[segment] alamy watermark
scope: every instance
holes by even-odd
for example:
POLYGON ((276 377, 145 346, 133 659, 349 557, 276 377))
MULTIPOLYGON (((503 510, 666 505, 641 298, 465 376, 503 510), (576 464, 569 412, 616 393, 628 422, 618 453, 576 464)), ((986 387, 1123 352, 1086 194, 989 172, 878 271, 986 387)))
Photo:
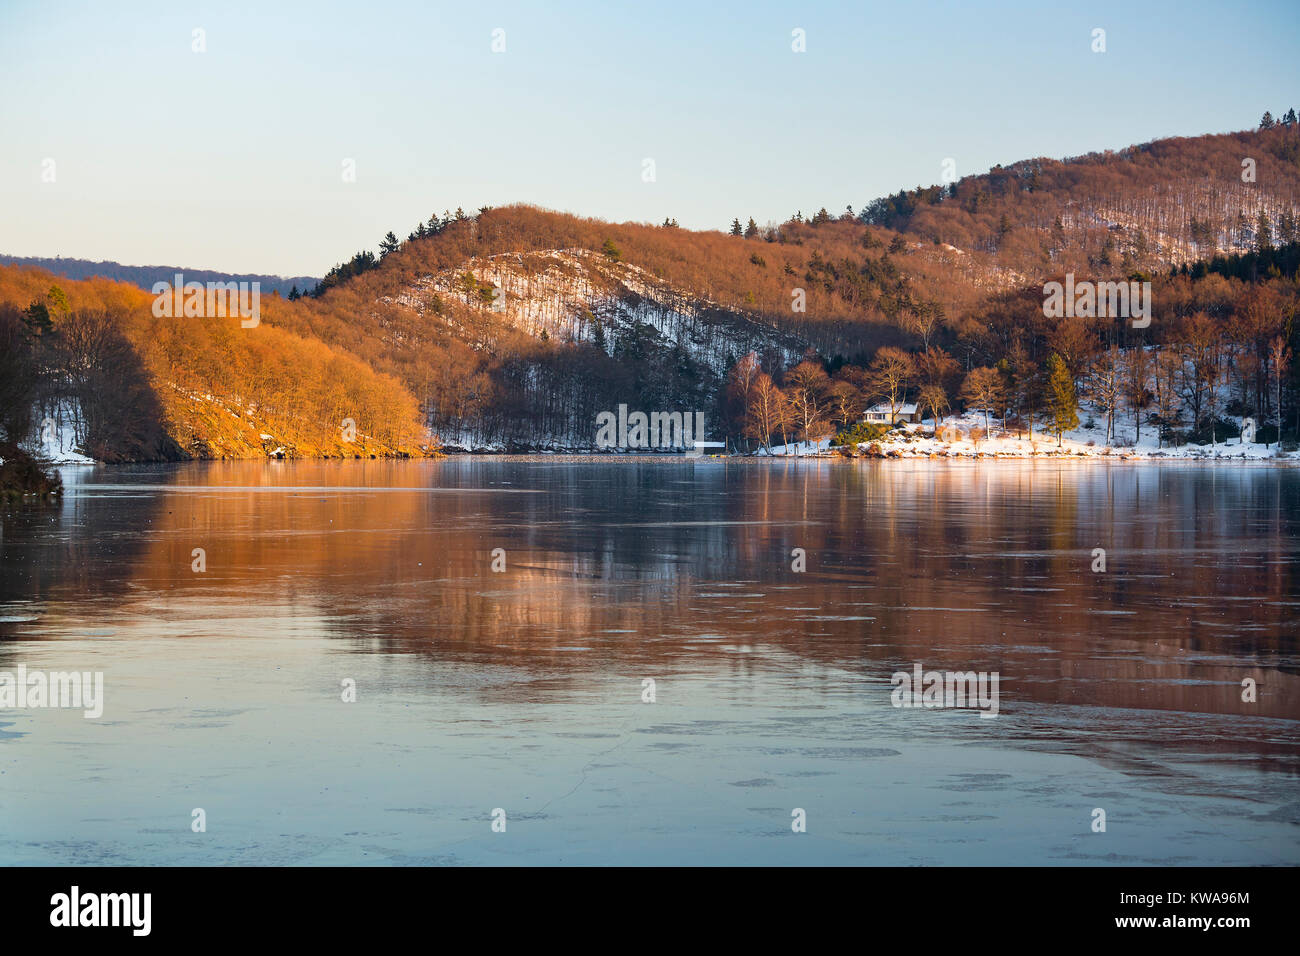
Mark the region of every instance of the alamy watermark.
POLYGON ((78 885, 72 885, 68 893, 56 893, 50 898, 51 910, 49 921, 51 926, 58 928, 95 927, 117 927, 130 928, 135 937, 149 936, 151 931, 151 893, 104 893, 82 892, 78 885))
POLYGON ((652 449, 694 448, 695 443, 704 440, 704 417, 703 412, 629 412, 626 404, 619 404, 617 414, 605 410, 596 415, 596 447, 603 449, 652 449))
POLYGON ((979 708, 981 718, 992 718, 998 716, 1000 672, 956 672, 924 671, 921 663, 915 663, 912 672, 900 671, 893 674, 890 680, 895 689, 891 692, 892 705, 897 708, 979 708))
POLYGON ((212 318, 239 316, 242 328, 255 328, 260 322, 260 281, 237 281, 219 282, 185 282, 183 273, 176 273, 174 282, 159 281, 153 285, 151 291, 156 297, 152 307, 153 316, 157 318, 174 317, 212 318))
POLYGON ((19 664, 16 673, 0 670, 0 709, 59 708, 83 709, 85 719, 97 719, 103 714, 103 672, 28 671, 25 665, 19 664))
POLYGON ((1097 282, 1082 280, 1076 283, 1072 273, 1066 273, 1064 284, 1051 280, 1043 285, 1044 300, 1043 313, 1046 318, 1078 317, 1117 318, 1133 318, 1132 327, 1139 329, 1149 327, 1151 320, 1151 282, 1097 282))

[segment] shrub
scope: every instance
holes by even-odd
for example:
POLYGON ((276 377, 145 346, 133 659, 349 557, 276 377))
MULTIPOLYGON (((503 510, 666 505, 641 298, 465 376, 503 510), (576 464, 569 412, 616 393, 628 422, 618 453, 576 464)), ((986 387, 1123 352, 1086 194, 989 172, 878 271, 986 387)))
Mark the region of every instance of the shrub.
MULTIPOLYGON (((1240 426, 1229 419, 1220 419, 1213 424, 1213 438, 1215 443, 1222 443, 1230 439, 1237 439, 1240 435, 1240 426)), ((1188 442, 1203 445, 1211 445, 1211 423, 1207 420, 1188 433, 1187 438, 1188 442)))
POLYGON ((835 436, 832 444, 839 445, 855 445, 860 443, 877 441, 884 437, 888 430, 882 423, 868 423, 864 422, 855 424, 849 428, 840 430, 835 436))
POLYGON ((61 482, 58 475, 46 475, 32 457, 13 443, 2 443, 0 447, 0 499, 16 500, 26 495, 37 495, 43 497, 61 493, 61 482))

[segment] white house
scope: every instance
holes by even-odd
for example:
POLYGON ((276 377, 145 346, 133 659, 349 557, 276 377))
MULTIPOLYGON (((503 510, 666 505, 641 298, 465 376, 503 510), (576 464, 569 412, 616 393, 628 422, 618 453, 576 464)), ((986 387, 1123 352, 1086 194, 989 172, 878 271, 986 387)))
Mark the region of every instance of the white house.
POLYGON ((891 423, 891 409, 888 403, 873 406, 864 412, 862 421, 868 423, 896 424, 902 422, 919 423, 922 419, 922 415, 916 403, 907 403, 895 406, 893 410, 893 418, 891 423))

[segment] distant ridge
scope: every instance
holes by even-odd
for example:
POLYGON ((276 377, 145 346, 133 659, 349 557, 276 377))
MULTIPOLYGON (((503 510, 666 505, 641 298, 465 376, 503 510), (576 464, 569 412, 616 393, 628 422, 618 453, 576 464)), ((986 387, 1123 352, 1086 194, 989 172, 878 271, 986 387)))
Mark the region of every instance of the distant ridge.
POLYGON ((219 271, 170 266, 138 266, 126 265, 113 261, 96 261, 73 258, 24 257, 0 254, 0 264, 38 267, 70 279, 78 280, 99 277, 128 282, 150 292, 155 282, 163 281, 172 282, 177 272, 196 282, 219 281, 258 281, 264 294, 277 291, 286 297, 295 285, 300 292, 315 288, 320 279, 308 276, 286 277, 271 275, 223 273, 219 271))

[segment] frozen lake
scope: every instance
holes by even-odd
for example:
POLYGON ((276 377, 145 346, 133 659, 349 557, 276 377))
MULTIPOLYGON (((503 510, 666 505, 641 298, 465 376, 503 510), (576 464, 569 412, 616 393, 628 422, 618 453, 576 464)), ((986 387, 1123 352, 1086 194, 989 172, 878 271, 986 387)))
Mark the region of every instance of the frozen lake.
POLYGON ((103 672, 103 716, 56 708, 0 709, 0 864, 1300 864, 1300 624, 1300 471, 1270 466, 1054 462, 572 460, 542 456, 409 462, 255 462, 67 468, 61 504, 8 510, 0 526, 0 672, 103 672), (995 719, 970 708, 895 708, 890 675, 922 669, 998 674, 1001 700, 995 719))

